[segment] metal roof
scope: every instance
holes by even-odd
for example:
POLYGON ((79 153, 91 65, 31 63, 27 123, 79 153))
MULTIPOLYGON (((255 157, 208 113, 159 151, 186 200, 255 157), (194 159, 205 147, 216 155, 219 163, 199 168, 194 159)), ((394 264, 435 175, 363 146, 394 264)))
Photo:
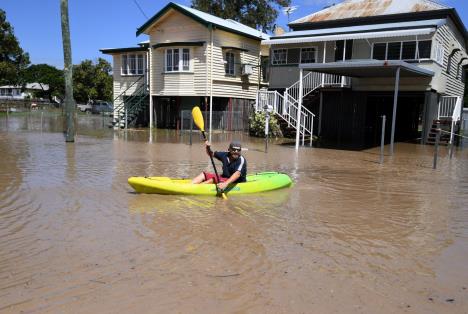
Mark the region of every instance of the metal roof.
POLYGON ((408 22, 388 23, 365 25, 342 27, 329 28, 309 30, 294 31, 271 37, 270 40, 277 39, 310 36, 327 35, 331 35, 349 33, 369 31, 395 30, 398 29, 410 29, 426 27, 439 27, 447 23, 446 19, 432 19, 428 20, 414 21, 408 22))
POLYGON ((145 51, 149 48, 147 48, 148 45, 143 46, 142 44, 141 46, 137 47, 133 47, 115 48, 104 48, 100 49, 101 52, 105 54, 121 53, 126 52, 134 52, 145 51))
POLYGON ((198 10, 196 9, 172 2, 171 2, 162 9, 151 18, 137 30, 137 35, 142 33, 147 29, 154 23, 170 9, 176 10, 204 24, 212 24, 220 28, 231 32, 238 33, 251 37, 259 39, 268 39, 269 35, 255 29, 233 20, 227 19, 223 19, 198 10))
POLYGON ((400 74, 403 77, 430 77, 434 76, 434 72, 400 60, 353 60, 351 61, 346 61, 326 63, 318 63, 300 64, 299 67, 305 70, 314 71, 322 73, 341 75, 352 77, 394 77, 396 69, 399 67, 401 71, 400 74))
POLYGON ((262 44, 268 45, 301 43, 320 42, 341 40, 356 39, 366 39, 379 38, 398 37, 411 36, 424 35, 428 35, 434 32, 436 28, 433 27, 429 28, 408 29, 398 30, 383 31, 369 32, 363 32, 347 33, 331 35, 315 36, 284 38, 267 40, 263 40, 262 44))
MULTIPOLYGON (((45 91, 49 90, 49 86, 48 84, 34 83, 28 83, 25 85, 25 89, 34 90, 45 90, 45 91)), ((20 85, 3 85, 5 86, 0 86, 0 88, 4 89, 9 88, 13 88, 18 89, 23 87, 20 85)))
POLYGON ((430 11, 447 9, 450 8, 430 0, 348 0, 339 4, 331 6, 322 10, 293 21, 289 24, 291 25, 305 23, 310 23, 327 21, 345 19, 366 17, 373 16, 379 16, 395 14, 420 12, 425 11, 430 11))

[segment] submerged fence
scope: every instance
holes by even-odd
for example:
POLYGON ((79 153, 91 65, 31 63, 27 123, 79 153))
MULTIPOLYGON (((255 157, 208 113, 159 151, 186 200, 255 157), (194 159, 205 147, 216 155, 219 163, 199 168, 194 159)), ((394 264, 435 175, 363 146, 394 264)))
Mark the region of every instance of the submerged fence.
MULTIPOLYGON (((213 130, 234 131, 248 131, 248 115, 241 111, 212 111, 212 126, 213 130)), ((192 113, 191 110, 182 110, 181 114, 180 131, 189 131, 192 129, 198 129, 193 123, 192 113)), ((204 118, 205 126, 205 130, 209 130, 209 111, 203 111, 202 113, 204 118)))

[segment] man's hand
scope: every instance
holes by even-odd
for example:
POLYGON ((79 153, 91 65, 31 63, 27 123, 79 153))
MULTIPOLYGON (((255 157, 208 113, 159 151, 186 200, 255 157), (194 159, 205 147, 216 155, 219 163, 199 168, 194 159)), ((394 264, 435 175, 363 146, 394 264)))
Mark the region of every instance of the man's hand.
POLYGON ((209 141, 205 141, 205 145, 207 154, 210 156, 214 155, 213 154, 211 148, 210 142, 209 141))
POLYGON ((226 182, 220 182, 222 183, 218 183, 218 185, 217 185, 220 190, 222 191, 226 189, 228 185, 228 183, 226 182))

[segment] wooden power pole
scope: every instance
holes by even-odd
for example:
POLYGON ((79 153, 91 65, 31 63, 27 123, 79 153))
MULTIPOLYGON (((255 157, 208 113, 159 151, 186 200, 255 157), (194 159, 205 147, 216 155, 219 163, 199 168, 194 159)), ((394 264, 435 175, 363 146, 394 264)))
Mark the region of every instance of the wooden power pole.
POLYGON ((74 142, 75 128, 74 122, 75 108, 75 102, 73 96, 72 73, 72 66, 71 47, 69 25, 68 0, 61 0, 61 19, 62 37, 64 57, 64 68, 65 90, 65 100, 64 100, 66 116, 66 127, 65 134, 66 142, 74 142))

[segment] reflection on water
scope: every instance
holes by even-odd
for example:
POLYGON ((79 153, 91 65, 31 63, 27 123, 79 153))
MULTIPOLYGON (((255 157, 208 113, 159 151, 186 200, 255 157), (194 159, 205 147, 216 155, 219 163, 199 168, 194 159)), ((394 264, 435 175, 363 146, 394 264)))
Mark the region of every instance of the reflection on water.
POLYGON ((337 312, 396 313, 406 311, 418 313, 466 313, 468 309, 468 274, 465 269, 468 252, 468 150, 457 150, 451 160, 443 147, 437 171, 432 169, 433 147, 399 143, 394 157, 387 156, 384 165, 379 165, 378 149, 356 152, 304 148, 296 154, 292 146, 271 143, 268 154, 263 152, 264 142, 238 133, 215 133, 213 142, 216 149, 225 149, 232 138, 241 139, 249 149, 245 154, 250 172, 274 170, 289 173, 295 182, 293 188, 254 195, 230 196, 226 202, 220 198, 137 194, 127 185, 127 178, 134 175, 192 177, 210 166, 198 133, 193 134, 193 145, 189 145, 189 134, 166 130, 140 130, 114 132, 106 128, 102 116, 78 115, 76 144, 66 144, 62 133, 63 121, 59 115, 37 113, 6 117, 0 115, 0 257, 0 312, 155 312, 223 312, 324 313, 337 312))

